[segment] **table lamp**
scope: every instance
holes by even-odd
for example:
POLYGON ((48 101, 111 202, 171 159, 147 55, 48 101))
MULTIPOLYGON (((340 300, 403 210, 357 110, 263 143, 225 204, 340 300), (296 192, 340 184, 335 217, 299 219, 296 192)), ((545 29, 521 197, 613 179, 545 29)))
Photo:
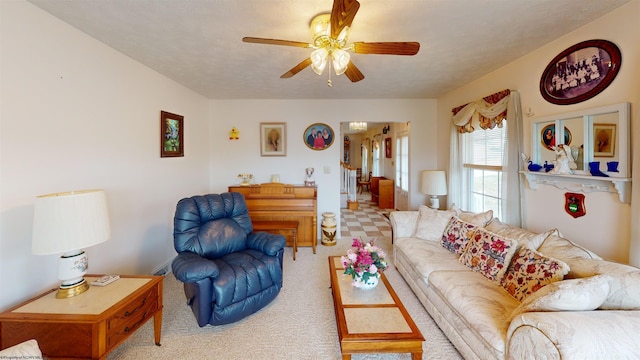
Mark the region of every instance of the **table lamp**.
POLYGON ((438 196, 447 194, 446 177, 444 171, 432 170, 424 170, 421 174, 421 192, 429 196, 430 198, 430 202, 429 207, 435 209, 439 209, 439 200, 438 196))
POLYGON ((83 190, 37 196, 34 206, 34 213, 32 243, 32 254, 39 255, 62 254, 58 263, 58 279, 62 281, 55 298, 69 298, 80 294, 89 289, 89 285, 83 277, 88 269, 88 258, 83 249, 106 241, 111 237, 106 196, 104 190, 83 190))

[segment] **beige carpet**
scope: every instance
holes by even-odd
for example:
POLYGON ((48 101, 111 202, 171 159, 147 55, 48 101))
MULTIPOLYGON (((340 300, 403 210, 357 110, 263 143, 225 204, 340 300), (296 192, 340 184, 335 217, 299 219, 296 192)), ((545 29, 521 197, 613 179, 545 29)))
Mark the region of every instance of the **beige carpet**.
MULTIPOLYGON (((161 346, 157 347, 153 342, 153 321, 149 322, 107 356, 109 360, 168 359, 266 359, 341 359, 331 293, 329 286, 328 255, 343 255, 351 244, 351 239, 343 238, 333 247, 318 245, 316 255, 309 247, 299 248, 297 260, 293 262, 291 248, 285 249, 284 286, 277 298, 269 305, 257 313, 236 323, 219 327, 208 326, 200 328, 186 303, 181 284, 169 273, 164 280, 164 307, 161 346)), ((394 267, 390 266, 385 273, 401 300, 427 340, 423 344, 423 359, 462 359, 453 346, 446 338, 433 321, 394 267)), ((373 360, 410 359, 410 354, 363 354, 352 356, 354 360, 366 359, 373 360)), ((391 261, 391 246, 389 237, 382 237, 376 242, 389 254, 387 258, 391 261)))

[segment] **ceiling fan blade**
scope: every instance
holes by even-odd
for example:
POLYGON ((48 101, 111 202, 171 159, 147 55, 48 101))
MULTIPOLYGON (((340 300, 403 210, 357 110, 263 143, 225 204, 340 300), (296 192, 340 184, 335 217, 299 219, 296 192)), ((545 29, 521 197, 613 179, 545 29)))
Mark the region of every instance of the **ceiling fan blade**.
POLYGON ((344 74, 353 82, 357 82, 364 79, 364 76, 356 66, 350 61, 344 74))
POLYGON ((309 66, 312 62, 310 58, 307 58, 282 75, 281 74, 281 78, 290 78, 302 70, 309 66))
POLYGON ((242 42, 253 43, 273 45, 291 46, 298 47, 307 48, 311 47, 311 44, 303 42, 285 40, 273 39, 262 38, 250 37, 243 37, 242 42))
POLYGON ((350 27, 357 12, 360 6, 359 2, 355 0, 334 0, 333 6, 330 18, 331 28, 331 37, 336 40, 344 27, 348 26, 350 27))
POLYGON ((415 55, 419 51, 420 45, 418 42, 356 42, 352 44, 353 46, 353 52, 361 54, 376 54, 399 55, 415 55))

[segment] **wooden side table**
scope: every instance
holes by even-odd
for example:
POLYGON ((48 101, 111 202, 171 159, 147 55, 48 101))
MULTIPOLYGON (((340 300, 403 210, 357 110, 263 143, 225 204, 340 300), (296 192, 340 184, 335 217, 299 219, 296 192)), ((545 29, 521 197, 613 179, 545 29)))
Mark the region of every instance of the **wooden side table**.
MULTIPOLYGON (((0 350, 30 339, 36 339, 44 356, 52 359, 61 358, 106 359, 107 354, 143 325, 149 319, 154 318, 154 339, 156 345, 160 345, 162 318, 162 276, 121 276, 120 279, 104 287, 92 286, 86 292, 71 298, 63 299, 55 299, 56 288, 10 309, 0 315, 0 350)), ((85 277, 89 283, 101 275, 88 275, 85 277)))

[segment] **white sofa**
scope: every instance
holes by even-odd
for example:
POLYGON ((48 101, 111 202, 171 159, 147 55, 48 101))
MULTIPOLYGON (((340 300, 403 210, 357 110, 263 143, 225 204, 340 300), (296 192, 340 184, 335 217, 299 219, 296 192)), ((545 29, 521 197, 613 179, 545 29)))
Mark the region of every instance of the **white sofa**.
MULTIPOLYGON (((392 227, 395 265, 431 316, 465 359, 640 359, 640 269, 604 260, 592 252, 560 236, 557 230, 537 234, 504 224, 497 219, 491 219, 491 213, 477 214, 466 213, 459 210, 439 211, 421 207, 419 211, 397 211, 389 214, 392 227), (513 283, 517 270, 528 271, 518 266, 523 260, 522 254, 532 254, 524 248, 534 250, 541 263, 561 265, 556 281, 550 280, 548 285, 537 285, 516 297, 507 291, 508 282, 491 280, 481 271, 471 269, 459 260, 469 255, 471 246, 466 246, 461 257, 443 246, 442 233, 450 234, 453 219, 482 228, 483 237, 488 233, 492 239, 503 238, 516 248, 512 255, 513 262, 501 269, 503 278, 510 277, 513 283)), ((480 232, 475 229, 470 241, 474 241, 480 232)))

